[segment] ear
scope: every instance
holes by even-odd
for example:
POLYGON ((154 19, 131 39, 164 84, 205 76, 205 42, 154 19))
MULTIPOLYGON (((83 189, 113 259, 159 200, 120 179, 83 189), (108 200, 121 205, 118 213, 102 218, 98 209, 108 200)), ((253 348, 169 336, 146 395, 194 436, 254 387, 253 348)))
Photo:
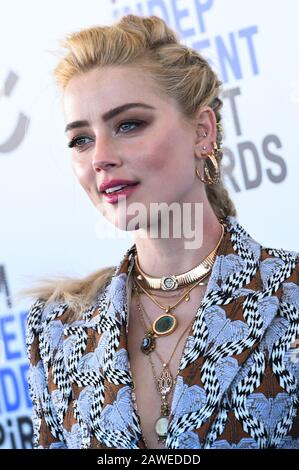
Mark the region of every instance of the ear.
POLYGON ((200 108, 195 118, 196 131, 196 135, 194 151, 196 158, 204 158, 205 154, 209 152, 213 151, 213 144, 216 140, 217 130, 216 116, 212 108, 208 106, 205 106, 200 108), (206 149, 202 150, 204 146, 206 149))

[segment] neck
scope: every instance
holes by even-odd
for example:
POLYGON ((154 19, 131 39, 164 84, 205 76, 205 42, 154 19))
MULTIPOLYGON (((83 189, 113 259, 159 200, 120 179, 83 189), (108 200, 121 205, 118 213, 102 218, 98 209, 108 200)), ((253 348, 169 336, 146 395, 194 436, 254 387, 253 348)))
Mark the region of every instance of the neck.
POLYGON ((185 243, 189 241, 182 237, 178 238, 171 237, 165 238, 154 238, 146 235, 140 229, 135 236, 135 242, 137 250, 139 265, 144 272, 154 277, 161 277, 166 275, 183 273, 191 269, 205 259, 216 246, 221 236, 221 225, 214 213, 210 205, 206 204, 203 209, 203 215, 201 219, 201 224, 194 229, 195 238, 201 242, 195 244, 191 249, 189 244, 185 243))

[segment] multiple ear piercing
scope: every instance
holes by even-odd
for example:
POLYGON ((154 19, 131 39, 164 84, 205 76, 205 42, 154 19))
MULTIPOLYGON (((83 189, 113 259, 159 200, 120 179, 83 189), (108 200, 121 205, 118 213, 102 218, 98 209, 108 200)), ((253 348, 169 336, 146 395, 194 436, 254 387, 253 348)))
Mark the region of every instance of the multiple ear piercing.
MULTIPOLYGON (((202 148, 203 150, 207 150, 207 146, 203 146, 202 148)), ((207 135, 206 131, 203 135, 203 137, 206 137, 207 135)))
MULTIPOLYGON (((202 156, 206 156, 204 166, 204 176, 202 176, 198 167, 195 168, 196 176, 205 184, 210 185, 214 184, 219 183, 220 179, 220 171, 219 158, 218 153, 220 150, 216 142, 213 142, 213 149, 211 152, 207 152, 202 156)), ((217 123, 217 127, 221 132, 223 129, 220 123, 217 123)), ((205 144, 202 148, 203 152, 207 150, 207 147, 205 144)), ((206 137, 207 133, 205 131, 202 137, 206 137)))

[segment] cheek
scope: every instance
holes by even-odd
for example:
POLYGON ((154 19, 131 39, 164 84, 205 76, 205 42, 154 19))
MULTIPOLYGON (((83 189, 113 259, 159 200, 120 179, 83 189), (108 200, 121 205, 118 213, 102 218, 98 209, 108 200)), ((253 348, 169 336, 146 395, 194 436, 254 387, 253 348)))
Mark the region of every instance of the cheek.
POLYGON ((143 164, 150 174, 156 172, 161 174, 166 172, 169 176, 173 175, 183 174, 187 170, 186 166, 188 163, 188 155, 192 155, 192 148, 185 136, 178 133, 174 136, 175 132, 169 131, 168 133, 159 139, 159 136, 155 138, 153 144, 148 150, 147 154, 144 158, 143 164))
POLYGON ((143 164, 144 168, 151 174, 156 172, 158 173, 169 168, 170 163, 173 152, 172 145, 165 139, 161 140, 155 139, 154 143, 147 150, 146 155, 144 155, 143 164))
POLYGON ((93 179, 93 171, 91 165, 88 164, 74 157, 72 160, 72 168, 74 173, 80 184, 85 190, 89 192, 92 184, 93 179))

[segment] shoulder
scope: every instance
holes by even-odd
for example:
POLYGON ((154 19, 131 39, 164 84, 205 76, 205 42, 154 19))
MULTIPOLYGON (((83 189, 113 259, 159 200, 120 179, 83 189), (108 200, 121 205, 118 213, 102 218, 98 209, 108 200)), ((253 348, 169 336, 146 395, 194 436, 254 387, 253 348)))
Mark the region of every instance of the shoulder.
MULTIPOLYGON (((262 288, 261 293, 261 311, 268 304, 277 310, 272 320, 268 325, 265 340, 270 348, 277 352, 282 347, 291 354, 291 347, 298 347, 299 333, 299 256, 297 252, 274 248, 262 247, 259 268, 259 272, 262 288)), ((264 319, 267 324, 268 320, 264 315, 264 319)))
POLYGON ((278 297, 280 305, 279 313, 284 316, 285 314, 291 322, 298 322, 299 316, 299 253, 295 251, 292 251, 280 248, 280 249, 261 246, 261 254, 259 262, 259 272, 264 291, 267 290, 273 295, 278 297))
POLYGON ((27 350, 31 365, 36 365, 42 359, 44 366, 59 348, 61 340, 63 336, 63 329, 68 322, 71 312, 67 303, 49 302, 43 299, 39 298, 34 301, 29 310, 27 318, 26 331, 26 340, 27 350))
POLYGON ((44 364, 49 362, 60 351, 66 331, 76 327, 81 326, 91 321, 93 317, 105 310, 106 306, 108 289, 112 278, 111 271, 103 277, 93 287, 80 284, 81 290, 69 292, 64 291, 55 296, 39 297, 35 299, 28 312, 26 326, 26 342, 28 354, 31 360, 38 350, 38 355, 44 360, 44 364))
POLYGON ((230 242, 225 249, 228 253, 236 254, 239 258, 245 270, 252 274, 255 272, 257 277, 261 277, 261 286, 262 290, 272 290, 276 291, 280 286, 284 282, 292 283, 299 286, 299 253, 295 251, 291 251, 286 249, 269 247, 262 244, 254 238, 241 226, 236 217, 228 217, 226 221, 230 242))
POLYGON ((58 280, 54 279, 42 282, 39 286, 23 291, 27 296, 30 295, 34 301, 28 312, 27 321, 27 345, 31 345, 35 337, 44 333, 51 323, 57 321, 63 324, 70 324, 76 321, 81 321, 95 304, 110 281, 115 271, 115 267, 109 267, 95 272, 82 279, 74 279, 66 278, 58 280))
POLYGON ((298 252, 280 248, 274 248, 263 245, 254 239, 239 223, 237 219, 232 217, 228 219, 229 224, 230 242, 233 248, 231 251, 229 244, 229 251, 238 255, 242 269, 242 274, 246 275, 250 283, 248 286, 255 292, 259 299, 270 299, 278 305, 279 302, 281 306, 288 304, 290 310, 295 309, 297 313, 289 317, 298 317, 299 307, 299 256, 298 252))
POLYGON ((290 284, 297 287, 299 292, 299 253, 297 252, 279 248, 280 249, 261 246, 261 254, 259 264, 263 284, 270 284, 270 280, 277 285, 290 284))

